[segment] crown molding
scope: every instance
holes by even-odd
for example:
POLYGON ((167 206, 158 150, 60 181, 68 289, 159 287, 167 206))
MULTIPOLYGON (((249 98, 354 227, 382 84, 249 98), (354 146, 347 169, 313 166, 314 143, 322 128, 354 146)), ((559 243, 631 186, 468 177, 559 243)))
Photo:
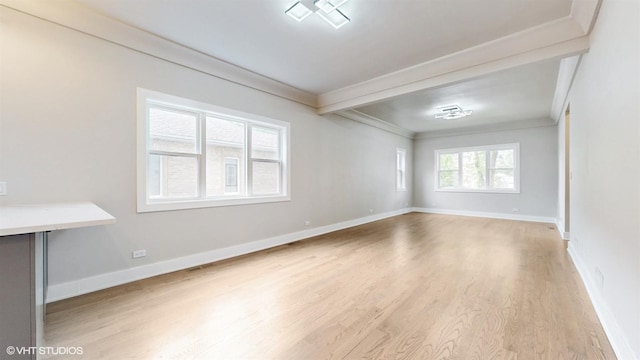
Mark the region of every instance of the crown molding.
POLYGON ((556 86, 550 113, 550 117, 557 124, 559 120, 564 113, 564 111, 568 97, 569 91, 572 85, 578 68, 582 58, 581 54, 580 56, 575 56, 561 59, 556 86))
POLYGON ((317 96, 235 65, 124 23, 94 11, 78 3, 70 1, 7 0, 0 0, 0 6, 44 20, 126 48, 141 53, 210 75, 217 78, 316 108, 317 104, 317 96))
POLYGON ((505 122, 459 128, 422 132, 415 135, 415 140, 420 140, 443 137, 479 134, 484 133, 517 130, 551 126, 555 126, 556 124, 552 119, 546 118, 539 118, 537 119, 531 119, 505 122))
POLYGON ((351 120, 353 120, 394 134, 402 136, 409 139, 413 139, 415 137, 415 133, 411 131, 369 115, 363 113, 355 110, 344 110, 335 112, 335 114, 351 120))
POLYGON ((574 0, 570 16, 550 22, 436 59, 356 84, 318 95, 318 112, 321 114, 354 108, 409 93, 475 77, 506 69, 550 59, 557 59, 582 54, 588 51, 590 45, 588 35, 598 12, 600 0, 574 0))
MULTIPOLYGON (((176 64, 227 81, 312 107, 320 114, 339 112, 397 96, 535 62, 583 54, 589 49, 589 34, 600 8, 601 0, 574 0, 569 16, 455 53, 343 88, 317 95, 299 89, 134 27, 94 11, 87 7, 74 1, 0 0, 0 6, 44 20, 126 48, 144 54, 176 64)), ((366 123, 378 124, 384 128, 392 129, 397 126, 378 119, 372 119, 363 114, 347 113, 347 118, 357 118, 366 123)), ((413 136, 405 130, 401 136, 413 136)))
POLYGON ((573 0, 571 12, 571 17, 581 28, 586 35, 590 34, 592 30, 600 10, 602 0, 573 0))

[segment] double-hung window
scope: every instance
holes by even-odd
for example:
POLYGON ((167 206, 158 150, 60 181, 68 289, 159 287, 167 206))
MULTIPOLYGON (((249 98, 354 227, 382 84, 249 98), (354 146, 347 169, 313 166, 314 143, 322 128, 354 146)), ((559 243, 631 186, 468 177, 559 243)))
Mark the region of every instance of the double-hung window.
POLYGON ((435 150, 436 176, 436 190, 441 191, 499 192, 515 193, 519 192, 519 143, 505 144, 475 147, 435 150))
POLYGON ((289 125, 285 122, 138 88, 138 212, 157 211, 244 204, 290 200, 288 190, 289 178, 288 155, 289 125))

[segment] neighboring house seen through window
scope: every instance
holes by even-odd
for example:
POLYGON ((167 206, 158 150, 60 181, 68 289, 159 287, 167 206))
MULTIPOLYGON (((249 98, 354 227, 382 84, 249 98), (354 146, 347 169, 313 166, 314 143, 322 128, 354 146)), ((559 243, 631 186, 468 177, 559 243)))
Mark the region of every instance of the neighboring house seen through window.
POLYGON ((239 176, 239 158, 233 158, 225 157, 225 194, 235 194, 239 192, 238 180, 239 176))

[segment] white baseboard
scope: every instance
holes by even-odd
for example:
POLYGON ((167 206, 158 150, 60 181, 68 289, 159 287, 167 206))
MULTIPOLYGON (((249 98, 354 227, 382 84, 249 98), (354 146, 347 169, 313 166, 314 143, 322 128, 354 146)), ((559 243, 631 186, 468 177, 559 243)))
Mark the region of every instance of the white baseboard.
POLYGON ((556 219, 555 222, 556 228, 558 231, 560 235, 563 240, 570 240, 570 233, 565 231, 564 227, 564 223, 561 222, 560 219, 556 219))
POLYGON ((572 242, 569 242, 568 251, 578 272, 581 277, 599 319, 618 359, 633 360, 638 360, 638 356, 634 352, 627 337, 618 324, 609 307, 598 290, 595 282, 581 258, 577 253, 575 247, 572 242))
POLYGON ((52 302, 100 290, 138 280, 206 264, 298 241, 303 239, 336 231, 411 212, 410 208, 377 214, 360 218, 269 238, 224 248, 136 267, 84 278, 64 283, 49 285, 47 292, 47 303, 52 302))
POLYGON ((552 217, 546 217, 526 215, 505 213, 478 212, 474 211, 456 210, 433 208, 427 208, 415 207, 411 209, 416 212, 440 214, 453 215, 477 217, 501 219, 514 220, 548 223, 556 224, 556 219, 552 217))

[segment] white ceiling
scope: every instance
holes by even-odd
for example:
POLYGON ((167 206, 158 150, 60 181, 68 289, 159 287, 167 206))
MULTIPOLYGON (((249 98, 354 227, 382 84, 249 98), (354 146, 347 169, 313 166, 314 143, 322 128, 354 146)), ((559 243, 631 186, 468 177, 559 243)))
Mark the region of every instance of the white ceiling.
POLYGON ((561 59, 588 51, 588 36, 598 11, 600 0, 351 0, 340 8, 352 21, 339 29, 335 29, 314 14, 299 24, 283 12, 297 0, 67 0, 56 2, 41 0, 0 0, 1 4, 147 54, 316 108, 319 114, 334 112, 409 137, 418 133, 528 121, 534 119, 552 120, 561 107, 572 76, 564 75, 561 59), (474 111, 470 117, 448 122, 432 119, 435 106, 457 104, 474 111))
POLYGON ((299 24, 283 12, 297 0, 78 0, 85 5, 124 22, 265 76, 315 94, 323 93, 396 71, 567 16, 571 9, 571 0, 351 0, 340 8, 352 21, 339 29, 334 29, 314 14, 299 24))

